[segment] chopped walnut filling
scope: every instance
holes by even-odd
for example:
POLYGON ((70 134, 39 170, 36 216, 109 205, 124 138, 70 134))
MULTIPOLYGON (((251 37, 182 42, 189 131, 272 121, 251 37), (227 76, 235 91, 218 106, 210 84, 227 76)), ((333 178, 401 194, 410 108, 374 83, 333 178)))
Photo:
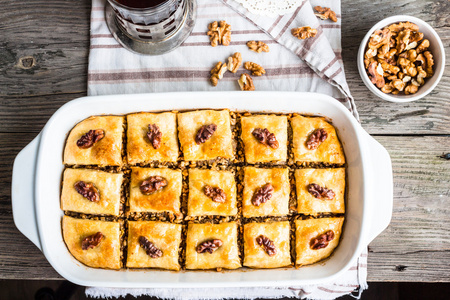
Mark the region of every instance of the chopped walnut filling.
POLYGON ((310 244, 311 249, 316 250, 320 249, 325 248, 328 246, 329 242, 333 240, 335 236, 334 232, 331 230, 330 230, 326 232, 322 234, 321 234, 315 238, 311 239, 310 244))
POLYGON ((310 184, 309 184, 307 188, 309 193, 315 197, 315 198, 322 199, 330 200, 334 199, 335 195, 334 191, 318 185, 319 184, 312 183, 310 184))
POLYGON ((270 200, 273 194, 274 190, 273 186, 269 183, 264 184, 261 188, 257 189, 252 199, 252 204, 256 206, 260 206, 262 203, 266 203, 269 199, 270 200))
POLYGON ((210 71, 211 75, 210 77, 210 81, 213 86, 217 86, 218 82, 218 80, 222 79, 224 74, 227 70, 227 65, 226 63, 222 64, 222 62, 218 62, 214 68, 210 71))
POLYGON ((279 142, 278 142, 274 133, 270 133, 268 129, 267 128, 261 129, 263 128, 255 128, 252 133, 253 136, 261 143, 274 149, 277 149, 279 146, 279 142))
POLYGON ((237 52, 228 58, 228 62, 227 67, 230 72, 235 73, 236 73, 238 69, 242 64, 242 58, 241 53, 237 52))
POLYGON ((197 246, 196 251, 199 253, 203 253, 207 252, 211 254, 215 251, 220 247, 222 246, 223 242, 219 239, 212 239, 202 243, 197 246))
POLYGON ((154 149, 158 149, 160 147, 161 143, 162 134, 159 128, 156 124, 150 124, 149 123, 148 128, 147 136, 154 149))
POLYGON ((292 35, 298 38, 299 39, 304 39, 314 37, 317 33, 317 29, 314 29, 308 26, 303 26, 305 27, 293 28, 291 31, 292 35))
POLYGON ((104 130, 100 129, 95 129, 97 130, 90 130, 79 139, 78 139, 76 143, 79 148, 86 149, 91 147, 105 136, 105 134, 104 130))
POLYGON ((320 145, 322 143, 327 139, 328 135, 327 133, 323 128, 319 128, 319 129, 314 130, 307 139, 306 144, 307 149, 312 150, 313 150, 317 149, 320 145))
POLYGON ((92 184, 94 183, 87 183, 83 181, 79 181, 75 183, 74 187, 77 192, 85 198, 92 202, 99 202, 100 198, 99 192, 97 188, 92 184))
POLYGON ((208 185, 205 185, 204 190, 205 195, 212 199, 212 201, 220 203, 224 203, 226 200, 226 196, 225 192, 221 189, 217 187, 212 187, 208 185))
POLYGON ((86 237, 82 240, 81 246, 82 250, 85 250, 92 249, 98 246, 101 242, 104 236, 101 232, 98 232, 94 234, 86 237))
POLYGON ((198 131, 196 135, 195 140, 196 144, 200 144, 205 143, 208 139, 212 138, 211 137, 217 129, 217 125, 213 124, 208 124, 210 125, 203 125, 198 131))
POLYGON ((231 39, 231 25, 227 24, 224 20, 219 22, 215 21, 211 23, 210 23, 208 27, 209 31, 207 33, 210 37, 211 46, 216 47, 216 46, 221 44, 225 46, 229 46, 231 39))
POLYGON ((160 176, 152 176, 145 180, 141 183, 140 188, 141 192, 145 195, 149 195, 154 193, 166 186, 167 186, 168 183, 166 179, 160 176))
POLYGON ((162 256, 163 254, 163 252, 158 248, 150 241, 145 237, 144 236, 140 236, 139 239, 139 243, 142 248, 146 251, 147 255, 151 257, 152 258, 158 258, 162 256))
POLYGON ((259 235, 256 239, 257 244, 263 248, 266 253, 270 256, 274 256, 277 253, 276 248, 272 240, 271 240, 267 237, 263 235, 259 235))
POLYGON ((245 62, 244 67, 246 69, 250 71, 252 71, 252 75, 257 76, 261 76, 266 73, 265 69, 261 66, 255 63, 251 62, 245 62))
POLYGON ((248 41, 247 44, 248 48, 253 51, 258 53, 265 52, 269 52, 270 50, 268 45, 261 41, 248 41))
POLYGON ((254 87, 252 78, 247 74, 245 73, 243 73, 240 78, 239 77, 238 83, 242 91, 251 91, 255 90, 255 87, 254 87))
POLYGON ((329 19, 334 22, 338 22, 337 21, 336 13, 329 8, 327 7, 326 7, 317 6, 313 8, 319 13, 315 13, 316 16, 323 20, 329 19))

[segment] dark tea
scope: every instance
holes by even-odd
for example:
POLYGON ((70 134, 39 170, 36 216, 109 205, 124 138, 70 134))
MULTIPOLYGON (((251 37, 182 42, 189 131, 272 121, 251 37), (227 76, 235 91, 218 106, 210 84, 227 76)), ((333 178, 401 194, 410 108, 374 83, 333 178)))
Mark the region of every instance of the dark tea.
POLYGON ((119 3, 125 6, 132 8, 148 8, 155 7, 163 3, 169 1, 167 0, 115 0, 119 3))

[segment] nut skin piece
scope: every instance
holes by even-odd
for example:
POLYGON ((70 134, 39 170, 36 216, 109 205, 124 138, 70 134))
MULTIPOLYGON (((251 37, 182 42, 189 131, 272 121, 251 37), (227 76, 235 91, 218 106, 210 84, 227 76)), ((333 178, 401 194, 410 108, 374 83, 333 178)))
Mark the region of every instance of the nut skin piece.
POLYGON ((157 258, 162 257, 163 253, 159 248, 158 248, 150 241, 145 237, 144 236, 140 236, 139 239, 139 243, 142 248, 146 251, 147 255, 151 257, 152 258, 157 258))
POLYGON ((86 183, 83 181, 79 181, 75 183, 74 187, 77 192, 85 198, 92 202, 99 202, 100 198, 98 189, 91 183, 86 183))
POLYGON ((211 23, 210 23, 208 27, 209 31, 207 33, 210 37, 211 46, 214 47, 221 44, 225 46, 229 46, 231 39, 231 25, 227 24, 224 20, 219 22, 215 21, 211 23))
POLYGON ((331 230, 328 231, 320 235, 315 238, 311 239, 310 244, 311 249, 315 250, 319 250, 320 249, 325 248, 328 246, 329 242, 333 240, 335 236, 334 232, 331 230))
POLYGON ((261 41, 248 41, 247 44, 248 48, 252 51, 259 53, 264 52, 269 52, 270 50, 269 46, 263 42, 261 41))
POLYGON ((276 149, 280 146, 276 138, 275 134, 268 132, 270 131, 266 128, 262 129, 263 128, 255 128, 252 133, 253 136, 261 143, 274 149, 276 149))
POLYGON ((245 73, 243 73, 240 78, 239 77, 238 83, 242 91, 254 91, 255 89, 252 78, 247 74, 245 73))
POLYGON ((259 65, 255 63, 251 62, 245 62, 244 64, 244 68, 250 71, 252 71, 252 75, 257 76, 261 76, 266 73, 265 69, 259 65))
POLYGON ((225 192, 221 189, 217 187, 212 187, 208 185, 205 185, 204 190, 205 195, 212 199, 212 201, 219 203, 224 203, 226 200, 226 196, 225 192))
POLYGON ((143 181, 140 186, 140 189, 143 195, 148 195, 152 194, 165 187, 168 183, 166 179, 160 176, 152 176, 148 178, 149 179, 143 181))
POLYGON ((197 145, 204 143, 209 139, 211 138, 211 137, 217 129, 217 125, 215 124, 210 124, 208 125, 203 125, 198 131, 195 138, 195 141, 197 145))
POLYGON ((81 246, 82 250, 87 250, 92 249, 98 246, 101 242, 104 236, 101 232, 98 232, 94 234, 86 237, 82 240, 81 246))
POLYGON ((217 86, 218 82, 218 80, 222 79, 224 74, 227 70, 227 65, 226 63, 222 64, 222 62, 218 62, 215 66, 210 72, 211 73, 210 80, 213 86, 217 86))
POLYGON ((317 33, 317 29, 314 29, 308 26, 303 26, 305 27, 293 28, 291 30, 291 34, 299 39, 304 39, 314 37, 317 33))
POLYGON ((86 149, 91 147, 105 136, 105 134, 104 130, 100 129, 96 129, 94 130, 90 130, 79 139, 77 141, 77 145, 79 148, 86 149))
POLYGON ((277 253, 276 248, 272 240, 271 240, 267 237, 263 235, 259 235, 256 239, 257 244, 263 248, 266 253, 270 256, 274 256, 277 253))
POLYGON ((314 150, 318 148, 322 142, 323 142, 327 139, 328 135, 328 133, 322 128, 320 128, 313 131, 305 142, 307 149, 312 150, 314 150))
POLYGON ((224 244, 223 243, 220 239, 211 239, 213 240, 209 240, 202 243, 197 246, 196 251, 199 253, 203 253, 207 252, 210 254, 211 254, 224 244))
POLYGON ((274 190, 274 189, 272 185, 273 184, 267 183, 257 190, 256 191, 251 201, 253 205, 258 206, 259 206, 263 203, 265 203, 269 200, 270 200, 273 194, 274 190))
POLYGON ((228 58, 228 62, 227 67, 230 72, 235 73, 236 73, 238 69, 242 64, 242 58, 241 53, 237 52, 228 58))
POLYGON ((322 187, 317 184, 313 183, 312 183, 308 185, 308 192, 316 198, 326 200, 330 200, 334 199, 335 195, 334 191, 333 190, 322 187))
POLYGON ((375 61, 373 61, 369 66, 367 71, 368 71, 371 82, 375 84, 378 88, 382 88, 385 84, 385 81, 383 75, 379 74, 377 70, 378 63, 375 61))
POLYGON ((148 128, 147 136, 154 149, 158 149, 160 147, 161 143, 162 134, 159 128, 156 124, 150 124, 149 123, 148 128))
POLYGON ((337 18, 335 12, 330 9, 331 8, 325 7, 317 6, 313 8, 319 13, 315 13, 316 16, 323 20, 329 19, 334 22, 337 22, 337 18))

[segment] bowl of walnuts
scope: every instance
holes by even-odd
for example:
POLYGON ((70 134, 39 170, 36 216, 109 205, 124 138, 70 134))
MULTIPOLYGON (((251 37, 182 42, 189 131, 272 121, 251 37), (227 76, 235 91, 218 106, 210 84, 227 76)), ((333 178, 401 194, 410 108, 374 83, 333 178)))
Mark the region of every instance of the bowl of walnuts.
POLYGON ((432 91, 441 79, 445 65, 445 54, 443 45, 438 35, 432 27, 420 19, 410 16, 400 15, 386 18, 373 26, 363 39, 359 48, 357 65, 361 78, 370 91, 382 99, 394 102, 408 102, 420 99, 432 91))

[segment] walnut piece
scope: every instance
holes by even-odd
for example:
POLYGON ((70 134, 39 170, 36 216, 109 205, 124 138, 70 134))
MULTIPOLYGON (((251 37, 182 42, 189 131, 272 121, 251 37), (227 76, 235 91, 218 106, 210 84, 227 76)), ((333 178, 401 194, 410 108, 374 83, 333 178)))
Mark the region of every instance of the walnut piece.
POLYGON ((81 246, 82 250, 85 250, 92 249, 98 246, 101 242, 104 236, 101 232, 98 232, 94 234, 86 237, 82 240, 81 246))
POLYGON ((389 44, 391 36, 391 33, 389 29, 386 28, 382 30, 376 30, 371 36, 369 41, 368 46, 371 49, 377 49, 383 46, 384 45, 389 44))
POLYGON ((158 149, 160 147, 161 143, 162 134, 159 128, 156 124, 150 124, 149 123, 148 128, 147 136, 154 149, 158 149))
POLYGON ((327 132, 323 128, 319 128, 319 129, 314 130, 309 136, 305 143, 308 150, 313 150, 317 149, 320 145, 322 143, 326 140, 328 136, 327 132))
POLYGON ((223 242, 219 239, 212 239, 202 243, 197 246, 196 251, 199 253, 203 253, 207 252, 211 254, 215 251, 220 247, 222 246, 223 242))
POLYGON ((271 240, 267 237, 263 235, 259 235, 256 239, 257 244, 263 248, 266 253, 270 256, 274 256, 277 253, 276 248, 272 240, 271 240))
POLYGON ((368 70, 369 76, 371 80, 372 83, 377 84, 375 85, 379 88, 381 88, 385 85, 385 81, 383 75, 384 73, 382 69, 381 68, 381 64, 380 63, 380 68, 378 68, 379 63, 376 62, 378 61, 374 61, 369 65, 368 70), (380 70, 379 69, 381 69, 381 75, 380 72, 380 70))
POLYGON ((246 91, 254 91, 255 89, 252 78, 247 74, 245 73, 243 73, 240 77, 238 81, 239 87, 240 85, 241 90, 246 91))
POLYGON ((94 130, 90 130, 79 139, 78 139, 76 143, 79 148, 86 149, 91 147, 105 136, 105 134, 104 130, 100 129, 96 129, 94 130))
POLYGON ((227 65, 226 63, 222 64, 222 62, 218 62, 214 68, 210 71, 211 74, 210 78, 210 82, 211 82, 213 86, 217 86, 218 82, 218 80, 222 79, 224 74, 227 70, 227 65))
POLYGON ((316 16, 323 20, 329 19, 333 21, 333 22, 337 22, 337 18, 335 12, 331 10, 332 9, 325 7, 317 6, 313 8, 319 13, 315 13, 316 16))
POLYGON ((419 31, 419 27, 415 24, 410 22, 404 22, 406 23, 401 22, 399 23, 391 24, 391 25, 387 27, 393 35, 397 35, 398 33, 399 32, 403 30, 408 29, 415 31, 419 31))
POLYGON ((258 53, 265 52, 269 52, 270 50, 268 45, 261 41, 248 41, 247 44, 248 48, 253 51, 258 53))
POLYGON ((158 258, 162 256, 163 254, 163 252, 158 248, 150 241, 145 237, 144 236, 140 236, 139 239, 139 243, 142 248, 146 251, 147 255, 151 257, 152 258, 158 258))
POLYGON ((279 146, 279 144, 274 133, 270 133, 268 129, 267 128, 261 129, 263 128, 256 128, 252 131, 252 135, 261 143, 274 149, 277 149, 279 146))
POLYGON ((425 56, 426 62, 426 66, 425 70, 427 74, 427 77, 431 77, 434 74, 433 69, 434 62, 433 57, 430 51, 426 51, 422 54, 425 56))
POLYGON ((328 231, 322 234, 321 234, 315 238, 311 239, 310 244, 311 249, 316 250, 320 249, 325 248, 328 246, 329 242, 333 240, 335 236, 334 232, 332 230, 328 230, 328 231))
POLYGON ((213 124, 208 124, 210 125, 203 125, 198 131, 196 135, 195 140, 196 144, 200 144, 205 143, 208 139, 212 138, 211 137, 217 129, 217 125, 213 124))
POLYGON ((210 37, 211 46, 216 47, 216 46, 221 44, 225 46, 229 46, 231 39, 231 25, 227 24, 224 20, 219 22, 215 21, 211 23, 210 23, 208 27, 209 31, 207 33, 210 37))
POLYGON ((266 73, 265 69, 261 66, 255 63, 251 62, 245 62, 244 64, 244 68, 250 71, 252 71, 252 75, 257 76, 261 76, 266 73))
POLYGON ((317 33, 317 29, 314 29, 308 26, 304 26, 304 27, 295 28, 291 29, 291 34, 299 39, 304 39, 314 37, 317 33))
POLYGON ((160 176, 152 176, 142 182, 140 186, 140 191, 141 189, 142 194, 147 195, 153 194, 154 193, 166 186, 167 186, 168 183, 166 179, 160 176))
POLYGON ((75 183, 74 187, 77 192, 85 198, 92 202, 99 202, 100 198, 98 189, 92 184, 94 183, 86 183, 83 181, 79 181, 75 183))
POLYGON ((274 190, 273 186, 269 183, 264 184, 261 188, 257 189, 252 199, 252 203, 254 206, 258 206, 262 204, 262 203, 266 203, 269 199, 270 200, 273 194, 274 190))
POLYGON ((242 64, 242 58, 241 53, 237 52, 228 58, 228 62, 227 67, 230 72, 235 73, 242 64))
POLYGON ((319 184, 314 183, 310 183, 307 188, 308 192, 316 198, 321 199, 330 200, 334 199, 335 195, 334 191, 318 185, 319 184))
POLYGON ((224 191, 218 187, 212 187, 208 185, 205 185, 204 190, 205 195, 212 199, 212 201, 219 203, 224 203, 226 200, 226 195, 224 191))

